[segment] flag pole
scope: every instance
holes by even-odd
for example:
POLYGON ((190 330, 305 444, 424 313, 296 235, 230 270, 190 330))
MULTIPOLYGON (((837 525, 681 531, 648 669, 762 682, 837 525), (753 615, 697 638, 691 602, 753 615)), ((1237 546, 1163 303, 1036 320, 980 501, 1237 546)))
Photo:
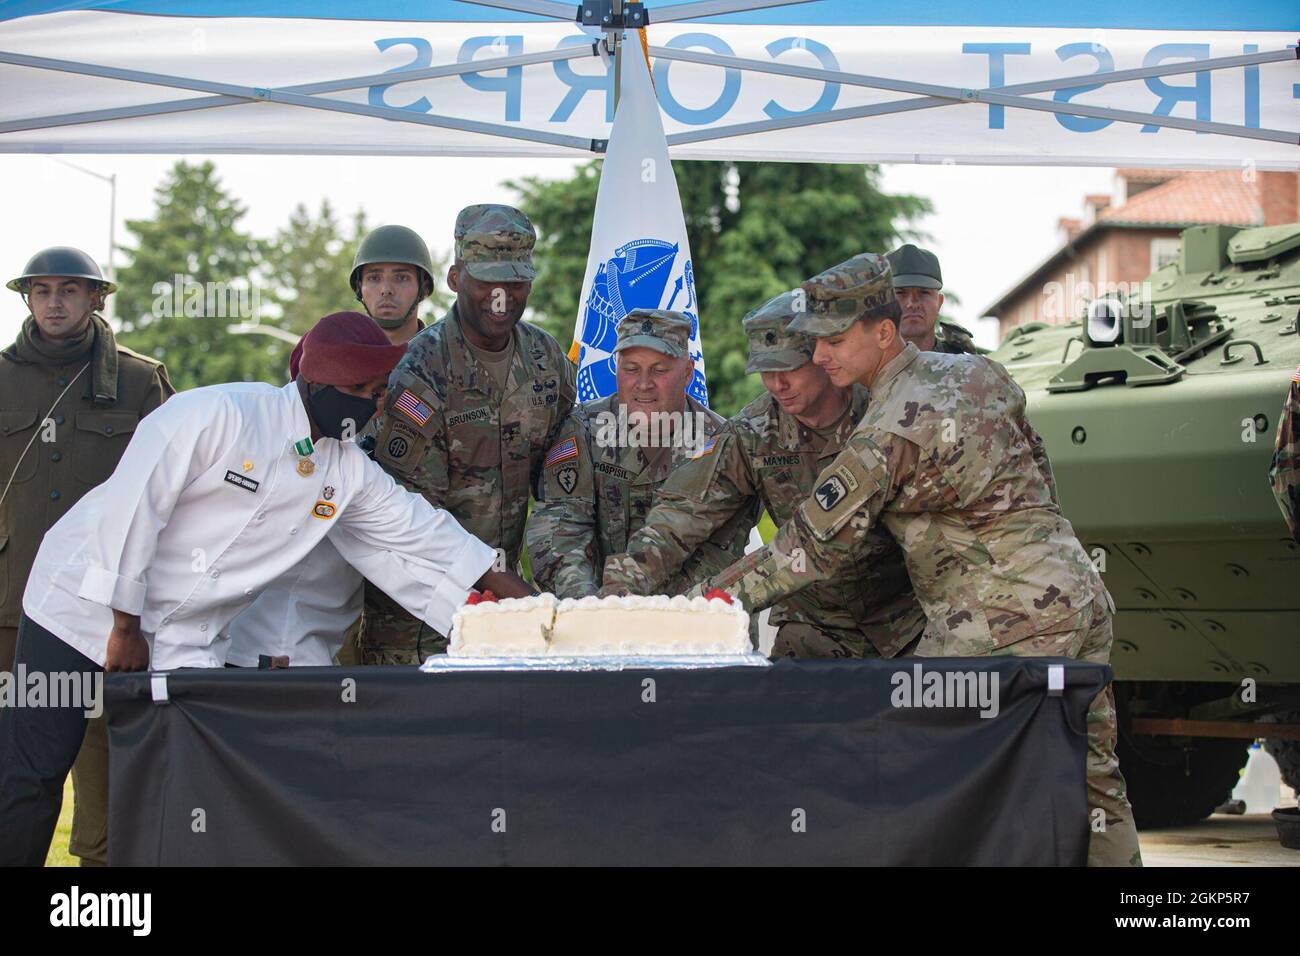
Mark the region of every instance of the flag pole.
MULTIPOLYGON (((620 94, 621 71, 620 69, 623 45, 622 40, 622 28, 607 34, 607 38, 612 41, 614 58, 614 106, 617 111, 620 94)), ((614 18, 616 23, 620 22, 623 12, 623 0, 612 0, 614 18)))

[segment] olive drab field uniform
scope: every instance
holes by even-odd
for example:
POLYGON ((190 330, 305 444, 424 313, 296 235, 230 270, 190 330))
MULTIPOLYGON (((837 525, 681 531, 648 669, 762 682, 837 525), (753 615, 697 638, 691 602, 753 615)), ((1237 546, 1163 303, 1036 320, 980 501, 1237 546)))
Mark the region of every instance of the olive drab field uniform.
MULTIPOLYGON (((908 243, 890 252, 884 257, 890 264, 893 288, 919 288, 941 290, 943 286, 941 267, 937 256, 933 253, 908 243)), ((940 318, 936 323, 934 351, 951 354, 988 354, 989 350, 976 346, 971 333, 959 324, 940 318)))
MULTIPOLYGON (((117 343, 108 322, 95 314, 82 341, 54 344, 42 339, 32 317, 27 317, 16 341, 0 353, 0 489, 9 484, 0 511, 0 671, 12 669, 22 595, 43 534, 89 490, 110 477, 139 421, 174 392, 163 365, 117 343)), ((107 736, 104 716, 91 720, 73 772, 75 807, 70 851, 86 864, 107 864, 107 736)))

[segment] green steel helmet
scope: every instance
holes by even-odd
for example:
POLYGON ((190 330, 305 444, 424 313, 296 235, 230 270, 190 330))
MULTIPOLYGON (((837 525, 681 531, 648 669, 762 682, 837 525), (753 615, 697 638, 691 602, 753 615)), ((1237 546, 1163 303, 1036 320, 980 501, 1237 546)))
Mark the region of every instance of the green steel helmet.
POLYGON ((411 265, 421 270, 427 283, 421 299, 431 293, 434 287, 431 258, 426 244, 416 232, 406 227, 396 224, 380 226, 368 233, 359 244, 350 276, 350 284, 358 301, 361 300, 360 283, 361 271, 365 265, 377 263, 402 263, 411 265))
POLYGON ((86 253, 73 247, 50 247, 39 252, 30 259, 21 275, 9 281, 6 285, 7 289, 26 294, 31 279, 44 276, 53 276, 83 278, 98 284, 105 295, 117 291, 117 286, 104 278, 98 265, 93 258, 86 253))

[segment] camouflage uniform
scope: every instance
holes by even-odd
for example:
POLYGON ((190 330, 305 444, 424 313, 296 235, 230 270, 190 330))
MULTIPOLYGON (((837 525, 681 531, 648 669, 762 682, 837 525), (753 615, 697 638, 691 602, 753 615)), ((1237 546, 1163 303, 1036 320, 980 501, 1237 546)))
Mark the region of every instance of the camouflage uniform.
MULTIPOLYGON (((620 414, 630 429, 639 418, 628 414, 618 395, 586 402, 574 409, 549 452, 543 472, 541 500, 535 506, 526 532, 532 568, 538 586, 563 598, 578 598, 597 594, 606 557, 626 551, 630 537, 638 532, 656 500, 656 493, 676 468, 694 460, 709 462, 717 451, 713 439, 721 430, 726 420, 686 395, 683 408, 692 423, 665 446, 643 447, 648 443, 620 441, 617 433, 620 414)), ((664 593, 683 593, 694 583, 725 568, 742 555, 758 513, 752 508, 739 509, 701 534, 661 582, 664 593)), ((679 313, 656 310, 635 310, 620 322, 616 350, 643 345, 677 358, 687 356, 691 321, 679 313)))
MULTIPOLYGON (((747 607, 761 608, 839 569, 854 557, 859 540, 879 523, 885 525, 902 547, 911 579, 929 622, 917 654, 925 656, 1062 655, 1102 662, 1109 658, 1113 606, 1097 572, 1061 511, 1043 444, 1026 419, 1024 394, 999 365, 983 358, 920 352, 910 343, 884 366, 871 386, 872 401, 842 453, 819 477, 815 490, 738 578, 731 570, 714 582, 737 594, 747 607)), ((1091 865, 1140 864, 1136 832, 1115 753, 1115 714, 1110 688, 1095 699, 1089 714, 1088 806, 1104 813, 1105 832, 1093 832, 1089 855, 1091 865)), ((887 263, 870 255, 857 257, 805 283, 809 310, 792 325, 811 334, 835 335, 892 295, 887 263)))
MULTIPOLYGON (((388 397, 376 429, 375 460, 403 484, 451 513, 465 529, 501 552, 501 568, 518 568, 530 493, 539 481, 543 457, 576 397, 575 370, 558 343, 544 331, 520 320, 511 334, 513 353, 503 392, 476 359, 464 335, 456 305, 443 318, 413 338, 390 379, 388 397)), ((531 252, 536 234, 524 214, 504 206, 476 206, 463 210, 456 223, 456 257, 474 277, 486 281, 519 281, 532 279, 531 252)), ((367 581, 365 610, 358 645, 362 664, 418 664, 431 653, 445 652, 447 639, 408 614, 375 585, 367 581)))
POLYGON ((1296 369, 1292 380, 1279 424, 1274 454, 1271 461, 1269 475, 1272 488, 1294 541, 1300 542, 1300 530, 1297 525, 1297 506, 1300 502, 1300 368, 1296 369))
MULTIPOLYGON (((643 528, 627 543, 626 554, 611 556, 605 564, 603 584, 612 590, 649 594, 665 592, 665 584, 697 546, 718 528, 764 507, 778 525, 790 520, 797 505, 810 493, 817 475, 835 458, 867 407, 867 389, 854 385, 845 414, 828 428, 814 431, 784 410, 767 391, 728 421, 712 455, 684 463, 665 483, 643 528)), ((858 559, 827 579, 811 585, 772 608, 769 623, 778 630, 771 655, 801 658, 856 658, 898 655, 921 634, 926 621, 913 593, 897 542, 882 529, 867 534, 858 559)), ((749 343, 748 373, 799 369, 812 359, 813 339, 787 330, 793 314, 792 293, 783 293, 751 312, 742 323, 749 343)))
POLYGON ((946 320, 940 319, 937 324, 935 345, 932 351, 949 354, 966 354, 987 355, 991 351, 975 345, 972 334, 961 325, 946 320))

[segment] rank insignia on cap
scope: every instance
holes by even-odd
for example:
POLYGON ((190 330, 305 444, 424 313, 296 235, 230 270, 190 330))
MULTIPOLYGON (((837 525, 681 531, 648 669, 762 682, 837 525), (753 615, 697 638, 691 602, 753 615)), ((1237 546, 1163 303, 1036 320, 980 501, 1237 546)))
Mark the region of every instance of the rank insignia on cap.
POLYGON ((649 320, 644 320, 641 325, 641 332, 644 334, 651 334, 653 331, 653 323, 649 320))
POLYGON ((336 506, 324 500, 318 500, 313 507, 312 512, 313 516, 324 519, 329 519, 335 516, 336 510, 336 506))
POLYGON ((570 437, 555 446, 546 457, 544 464, 549 467, 578 456, 578 451, 576 443, 576 437, 570 437))
POLYGON ((421 427, 427 423, 433 414, 432 408, 406 387, 394 403, 394 408, 399 411, 406 417, 421 427))

